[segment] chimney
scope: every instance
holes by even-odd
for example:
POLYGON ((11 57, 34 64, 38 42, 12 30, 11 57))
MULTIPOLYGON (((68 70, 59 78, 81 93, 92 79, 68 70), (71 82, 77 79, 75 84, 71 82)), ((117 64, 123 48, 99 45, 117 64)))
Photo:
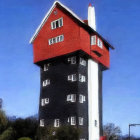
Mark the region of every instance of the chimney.
POLYGON ((91 2, 88 7, 88 25, 96 31, 96 27, 95 14, 95 9, 91 4, 91 2))

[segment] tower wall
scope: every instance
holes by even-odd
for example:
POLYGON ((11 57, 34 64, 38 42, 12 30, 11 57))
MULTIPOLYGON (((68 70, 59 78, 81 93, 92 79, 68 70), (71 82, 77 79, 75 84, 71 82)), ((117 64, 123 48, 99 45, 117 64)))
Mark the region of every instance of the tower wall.
POLYGON ((78 53, 75 53, 71 55, 67 55, 49 61, 43 62, 41 65, 41 82, 40 101, 39 116, 40 120, 44 118, 45 126, 54 126, 54 120, 56 119, 60 119, 60 126, 65 125, 71 125, 69 121, 68 123, 68 118, 72 117, 72 116, 76 117, 76 124, 75 126, 80 129, 82 133, 81 132, 80 138, 88 139, 88 81, 88 59, 87 57, 83 55, 78 53), (76 96, 76 101, 74 102, 68 102, 67 99, 67 95, 69 94, 75 94, 76 96), (77 80, 72 82, 68 80, 68 75, 72 75, 70 74, 76 74, 77 80), (45 105, 46 106, 41 106, 41 100, 45 98, 49 98, 49 104, 45 105), (68 62, 68 58, 76 56, 76 64, 71 64, 68 62), (45 79, 50 79, 50 85, 49 85, 45 87, 42 86, 44 80, 47 80, 45 79), (85 80, 87 81, 83 82, 79 82, 79 74, 84 75, 86 79, 85 80), (82 103, 79 102, 79 99, 80 95, 86 96, 85 97, 85 101, 82 103), (84 58, 86 62, 86 66, 81 65, 80 62, 80 58, 84 58), (50 64, 47 71, 43 71, 43 65, 46 64, 50 64), (79 125, 79 117, 83 118, 83 125, 79 125))

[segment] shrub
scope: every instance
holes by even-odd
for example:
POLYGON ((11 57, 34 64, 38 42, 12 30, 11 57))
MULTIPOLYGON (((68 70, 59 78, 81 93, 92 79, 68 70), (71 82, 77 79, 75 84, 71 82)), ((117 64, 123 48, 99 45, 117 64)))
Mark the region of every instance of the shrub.
POLYGON ((10 127, 4 131, 0 136, 0 140, 14 140, 15 135, 15 131, 10 127))
POLYGON ((33 140, 31 138, 27 137, 22 137, 17 140, 33 140))

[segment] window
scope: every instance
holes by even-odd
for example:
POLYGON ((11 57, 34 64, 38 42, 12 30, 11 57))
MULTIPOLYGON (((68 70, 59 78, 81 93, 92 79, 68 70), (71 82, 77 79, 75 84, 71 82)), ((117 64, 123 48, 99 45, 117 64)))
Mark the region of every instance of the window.
POLYGON ((84 95, 79 95, 79 101, 80 103, 84 103, 86 100, 84 95))
POLYGON ((72 64, 76 64, 76 56, 72 57, 70 57, 68 58, 68 62, 70 62, 72 64))
POLYGON ((71 95, 67 95, 67 101, 72 102, 76 102, 76 94, 69 94, 71 95))
POLYGON ((60 125, 60 120, 59 119, 55 119, 54 122, 54 127, 59 127, 60 125))
POLYGON ((68 75, 68 81, 76 81, 77 79, 76 74, 71 74, 73 75, 68 75))
POLYGON ((79 75, 79 81, 82 82, 86 82, 86 80, 85 76, 84 76, 80 74, 79 75))
POLYGON ((85 60, 82 58, 80 58, 80 63, 81 65, 86 66, 86 60, 85 60))
POLYGON ((59 36, 52 38, 48 40, 49 44, 50 45, 60 42, 64 41, 64 35, 59 35, 59 36))
POLYGON ((49 98, 44 98, 46 99, 41 99, 41 106, 46 106, 44 105, 49 104, 49 98))
POLYGON ((43 81, 43 87, 48 86, 46 85, 50 85, 50 79, 46 79, 48 80, 43 81))
POLYGON ((40 127, 44 127, 44 119, 41 119, 40 122, 40 127))
POLYGON ((50 65, 51 64, 44 64, 44 69, 43 67, 44 71, 47 71, 50 65))
POLYGON ((63 26, 63 18, 61 18, 56 20, 52 22, 51 23, 51 29, 55 29, 63 26))
POLYGON ((97 45, 101 48, 103 48, 103 44, 101 40, 98 38, 97 43, 97 45))
POLYGON ((76 117, 71 117, 71 125, 76 125, 76 117))
POLYGON ((81 117, 79 117, 79 125, 83 125, 83 118, 81 117))
POLYGON ((97 127, 97 120, 95 120, 95 127, 97 127))
POLYGON ((96 35, 92 36, 91 37, 91 45, 96 45, 96 35))

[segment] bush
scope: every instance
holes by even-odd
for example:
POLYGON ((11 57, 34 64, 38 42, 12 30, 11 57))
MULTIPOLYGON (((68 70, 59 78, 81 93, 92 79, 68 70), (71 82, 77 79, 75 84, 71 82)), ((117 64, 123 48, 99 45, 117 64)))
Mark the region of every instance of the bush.
POLYGON ((7 125, 8 122, 5 114, 4 111, 0 110, 0 134, 2 134, 2 132, 6 129, 7 125))
POLYGON ((14 140, 15 138, 14 139, 15 135, 15 131, 10 127, 1 134, 3 135, 0 135, 0 140, 14 140))
POLYGON ((17 140, 33 140, 31 138, 27 137, 22 137, 17 140))

